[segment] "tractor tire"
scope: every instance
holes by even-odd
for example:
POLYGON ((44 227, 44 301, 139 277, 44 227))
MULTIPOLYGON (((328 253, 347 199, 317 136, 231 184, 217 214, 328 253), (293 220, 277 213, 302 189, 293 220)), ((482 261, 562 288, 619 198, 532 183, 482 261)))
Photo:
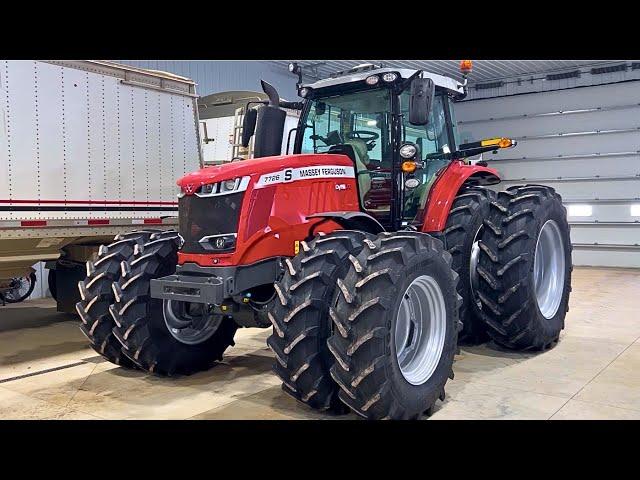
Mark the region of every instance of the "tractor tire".
POLYGON ((496 196, 495 192, 486 188, 474 186, 463 187, 455 198, 444 231, 444 242, 446 248, 452 256, 452 268, 459 274, 458 293, 463 299, 459 315, 464 327, 459 335, 459 341, 469 344, 478 344, 489 340, 484 323, 480 317, 480 306, 476 294, 472 277, 475 273, 475 266, 478 254, 478 242, 485 219, 489 217, 491 201, 495 200, 496 196))
POLYGON ((113 285, 115 301, 109 309, 114 322, 113 333, 121 345, 123 355, 138 367, 148 372, 163 376, 187 375, 210 368, 217 360, 221 360, 223 352, 234 343, 233 338, 238 327, 231 318, 225 317, 213 335, 200 343, 188 344, 179 341, 170 333, 164 318, 163 301, 150 297, 150 280, 173 274, 176 269, 179 244, 179 237, 176 231, 168 231, 152 235, 145 244, 137 248, 133 257, 121 263, 122 275, 113 285))
POLYGON ((336 413, 346 413, 346 409, 337 396, 338 387, 330 376, 330 368, 334 360, 325 343, 331 334, 332 323, 328 315, 338 280, 345 277, 350 259, 362 250, 365 238, 374 238, 365 232, 343 230, 316 237, 309 242, 301 242, 301 251, 295 257, 285 260, 285 271, 281 280, 274 285, 277 295, 273 310, 267 314, 273 326, 273 332, 267 342, 276 357, 273 370, 283 383, 282 387, 284 391, 306 405, 319 410, 331 410, 336 413))
MULTIPOLYGON (((93 349, 109 361, 115 364, 127 367, 135 366, 121 353, 121 345, 113 335, 112 330, 114 323, 109 311, 109 307, 114 301, 112 283, 118 281, 121 275, 121 262, 133 257, 135 246, 144 244, 154 232, 145 230, 118 235, 110 245, 102 245, 99 250, 97 261, 87 261, 87 277, 78 283, 81 301, 76 304, 76 310, 81 320, 80 330, 88 339, 93 349)), ((50 270, 50 279, 52 273, 55 280, 55 270, 50 270)), ((54 280, 52 294, 56 284, 54 280)), ((50 280, 50 289, 52 284, 50 280)))
POLYGON ((487 327, 487 332, 496 343, 507 348, 523 350, 543 350, 555 345, 563 328, 569 301, 572 268, 570 231, 561 197, 550 187, 535 185, 513 187, 498 193, 497 200, 493 202, 490 216, 486 220, 480 243, 480 253, 477 271, 479 277, 478 294, 483 306, 482 317, 487 327))
POLYGON ((451 267, 452 259, 440 240, 423 233, 402 231, 394 233, 382 233, 372 240, 366 240, 363 251, 351 260, 348 272, 343 281, 338 281, 338 289, 330 314, 336 325, 327 346, 336 359, 330 373, 340 388, 339 398, 357 414, 370 419, 417 419, 424 413, 430 415, 437 400, 446 398, 444 389, 448 378, 453 378, 452 366, 457 347, 458 333, 461 325, 457 315, 461 300, 456 290, 458 275, 451 267))

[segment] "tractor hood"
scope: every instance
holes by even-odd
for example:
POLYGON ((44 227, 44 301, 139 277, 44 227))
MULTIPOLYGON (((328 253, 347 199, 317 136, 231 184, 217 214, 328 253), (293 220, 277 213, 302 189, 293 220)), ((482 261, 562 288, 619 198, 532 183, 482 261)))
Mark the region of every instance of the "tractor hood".
POLYGON ((284 155, 239 161, 217 166, 210 166, 188 174, 177 181, 177 185, 188 195, 194 193, 200 186, 237 178, 250 177, 255 183, 264 176, 270 174, 283 177, 280 181, 294 181, 301 176, 295 174, 302 169, 302 177, 309 176, 324 176, 322 170, 305 172, 306 167, 345 167, 347 170, 354 167, 353 163, 347 156, 339 154, 300 154, 296 155, 284 155), (293 175, 285 175, 286 170, 292 170, 293 175))

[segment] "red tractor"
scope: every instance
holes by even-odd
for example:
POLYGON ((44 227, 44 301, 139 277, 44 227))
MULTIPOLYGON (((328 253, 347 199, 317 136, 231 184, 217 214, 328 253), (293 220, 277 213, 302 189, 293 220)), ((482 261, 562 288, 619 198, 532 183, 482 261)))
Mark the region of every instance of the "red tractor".
POLYGON ((273 327, 268 343, 275 356, 274 369, 287 393, 315 409, 351 410, 370 419, 409 419, 430 411, 438 399, 443 399, 446 380, 453 377, 452 366, 459 336, 476 341, 487 336, 506 348, 544 350, 557 342, 568 308, 572 265, 568 223, 560 196, 551 188, 538 185, 515 186, 497 193, 486 187, 500 182, 498 173, 481 162, 473 164, 467 158, 516 144, 505 137, 460 145, 452 112, 454 101, 466 95, 465 83, 422 71, 376 67, 367 64, 299 88, 300 102, 283 102, 271 85, 262 82, 269 103, 248 110, 244 125, 244 141, 255 135, 255 159, 204 168, 179 180, 179 232, 143 230, 116 237, 114 244, 101 247, 97 261, 87 263, 87 278, 79 284, 82 300, 77 306, 83 330, 97 352, 113 362, 162 375, 187 374, 211 367, 233 343, 237 327, 273 327), (292 155, 281 155, 285 113, 281 107, 301 109, 292 155))

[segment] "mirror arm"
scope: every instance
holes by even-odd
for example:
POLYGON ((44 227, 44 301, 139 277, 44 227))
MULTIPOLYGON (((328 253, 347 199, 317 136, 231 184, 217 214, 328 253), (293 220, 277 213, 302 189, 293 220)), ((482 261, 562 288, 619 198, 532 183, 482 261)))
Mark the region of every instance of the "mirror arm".
POLYGON ((491 151, 496 151, 500 148, 494 145, 495 146, 475 147, 457 150, 451 153, 436 153, 430 154, 425 156, 425 160, 436 159, 445 159, 447 160, 462 159, 474 156, 483 153, 491 151))
POLYGON ((292 102, 281 100, 280 99, 279 106, 282 108, 284 108, 296 110, 302 110, 303 106, 303 102, 292 102))

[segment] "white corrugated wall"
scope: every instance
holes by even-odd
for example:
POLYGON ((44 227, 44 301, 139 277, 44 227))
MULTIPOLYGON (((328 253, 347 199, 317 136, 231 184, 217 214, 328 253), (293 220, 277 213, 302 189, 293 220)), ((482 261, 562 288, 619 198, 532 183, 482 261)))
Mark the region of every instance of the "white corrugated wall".
POLYGON ((540 183, 552 186, 561 194, 569 212, 575 265, 640 267, 640 81, 631 80, 623 82, 464 101, 456 105, 458 125, 463 141, 502 136, 514 138, 520 142, 516 148, 484 155, 490 166, 499 170, 505 180, 504 185, 540 183))

